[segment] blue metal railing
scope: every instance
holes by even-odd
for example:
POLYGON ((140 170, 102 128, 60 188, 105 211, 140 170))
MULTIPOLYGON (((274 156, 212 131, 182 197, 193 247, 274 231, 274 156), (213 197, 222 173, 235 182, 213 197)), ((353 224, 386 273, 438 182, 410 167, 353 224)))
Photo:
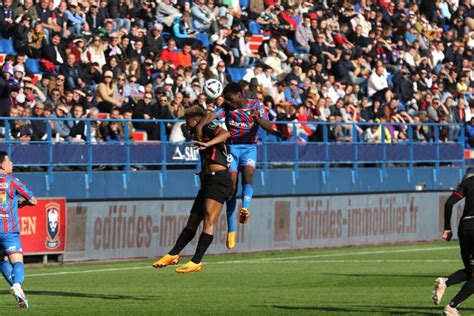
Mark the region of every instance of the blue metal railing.
MULTIPOLYGON (((432 166, 434 180, 439 176, 440 168, 443 163, 457 164, 464 170, 464 144, 465 140, 464 127, 460 124, 450 124, 353 123, 306 122, 275 122, 275 124, 291 127, 292 133, 287 141, 280 141, 262 132, 261 142, 258 146, 259 154, 258 164, 262 171, 262 182, 267 177, 268 169, 279 164, 285 164, 292 167, 293 183, 297 181, 301 167, 309 164, 323 167, 323 183, 328 176, 333 165, 346 165, 352 168, 352 181, 357 180, 359 167, 367 164, 380 166, 380 175, 382 182, 385 177, 388 164, 401 164, 407 166, 407 178, 411 179, 416 164, 428 164, 432 166), (456 142, 440 142, 440 131, 448 128, 459 128, 459 134, 456 142), (302 140, 298 131, 305 125, 318 132, 322 137, 316 141, 302 140), (375 126, 380 128, 380 142, 366 142, 363 138, 363 132, 375 126), (406 136, 406 140, 395 142, 386 141, 388 128, 401 130, 406 136), (416 141, 414 132, 417 127, 428 128, 433 136, 425 142, 416 141), (336 127, 342 129, 348 137, 352 137, 352 142, 331 141, 331 134, 336 127)), ((133 166, 155 166, 160 168, 160 184, 166 179, 168 167, 182 165, 198 167, 198 152, 192 148, 190 143, 170 143, 167 138, 167 124, 181 122, 176 120, 131 120, 131 122, 151 122, 159 124, 161 141, 134 142, 130 139, 129 120, 105 119, 81 119, 85 124, 86 139, 81 143, 73 141, 57 142, 50 124, 46 124, 46 138, 41 141, 30 141, 26 143, 11 136, 10 132, 13 121, 31 121, 35 120, 48 121, 71 121, 75 118, 2 118, 5 142, 2 146, 18 165, 38 166, 47 167, 46 179, 47 187, 53 182, 54 168, 58 166, 82 166, 87 170, 85 180, 87 188, 91 183, 95 165, 123 166, 123 181, 125 187, 130 179, 130 173, 133 166), (114 121, 123 123, 124 140, 118 142, 94 143, 92 128, 93 122, 104 122, 114 121)))

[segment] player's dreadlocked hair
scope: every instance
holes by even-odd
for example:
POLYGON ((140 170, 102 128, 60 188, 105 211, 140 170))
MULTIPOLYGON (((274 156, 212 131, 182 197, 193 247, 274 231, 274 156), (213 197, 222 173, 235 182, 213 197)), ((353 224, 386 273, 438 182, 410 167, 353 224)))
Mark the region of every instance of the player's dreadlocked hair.
POLYGON ((205 116, 205 110, 202 108, 198 106, 194 106, 190 108, 189 108, 186 110, 185 115, 186 119, 191 118, 197 117, 201 117, 205 116))

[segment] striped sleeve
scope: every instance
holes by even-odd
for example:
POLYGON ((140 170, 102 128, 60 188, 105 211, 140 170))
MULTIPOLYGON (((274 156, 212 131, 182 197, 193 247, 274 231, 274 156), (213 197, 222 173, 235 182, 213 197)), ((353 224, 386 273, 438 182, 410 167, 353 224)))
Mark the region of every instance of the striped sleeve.
POLYGON ((16 191, 16 193, 20 195, 24 198, 28 200, 30 199, 34 196, 32 192, 26 187, 26 185, 17 178, 16 177, 12 177, 11 180, 11 184, 16 191))
POLYGON ((226 114, 224 109, 221 107, 219 108, 217 108, 214 112, 215 116, 216 115, 218 120, 220 120, 224 118, 226 114))
POLYGON ((259 111, 260 117, 264 120, 269 120, 269 117, 268 112, 262 102, 258 100, 251 100, 254 101, 252 105, 252 110, 257 109, 255 110, 259 111))

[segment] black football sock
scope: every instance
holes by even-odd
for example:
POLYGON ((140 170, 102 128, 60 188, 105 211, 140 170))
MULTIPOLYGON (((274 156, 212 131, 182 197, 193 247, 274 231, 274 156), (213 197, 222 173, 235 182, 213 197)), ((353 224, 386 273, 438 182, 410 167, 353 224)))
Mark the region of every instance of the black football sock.
POLYGON ((449 276, 448 277, 446 281, 446 284, 448 287, 452 285, 458 284, 467 280, 468 280, 469 277, 467 272, 466 269, 462 269, 455 272, 449 276))
POLYGON ((472 278, 471 278, 463 285, 461 289, 458 293, 452 300, 449 305, 454 308, 455 308, 461 303, 471 296, 474 292, 474 279, 472 278))
POLYGON ((196 250, 195 254, 191 260, 192 262, 196 263, 200 263, 205 253, 212 242, 213 240, 213 235, 210 235, 203 232, 200 237, 199 240, 196 250))
POLYGON ((193 231, 187 228, 184 228, 177 240, 175 245, 169 253, 171 255, 175 255, 179 254, 182 250, 194 237, 197 231, 193 231))

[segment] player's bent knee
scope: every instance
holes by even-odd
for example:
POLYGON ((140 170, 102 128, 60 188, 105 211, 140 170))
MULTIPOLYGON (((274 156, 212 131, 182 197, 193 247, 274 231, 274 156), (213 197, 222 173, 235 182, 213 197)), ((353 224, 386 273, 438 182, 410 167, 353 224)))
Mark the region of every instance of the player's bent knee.
POLYGON ((9 258, 11 263, 13 264, 17 262, 23 262, 23 254, 21 253, 13 253, 8 255, 9 258))

